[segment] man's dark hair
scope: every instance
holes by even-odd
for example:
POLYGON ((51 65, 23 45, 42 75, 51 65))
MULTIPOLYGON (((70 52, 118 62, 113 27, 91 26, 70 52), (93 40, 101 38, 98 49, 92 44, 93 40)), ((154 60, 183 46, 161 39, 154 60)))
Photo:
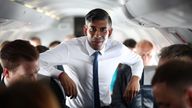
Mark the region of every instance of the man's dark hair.
POLYGON ((188 57, 192 59, 192 47, 188 45, 182 44, 173 44, 175 45, 171 45, 167 47, 163 47, 165 48, 161 49, 161 51, 160 55, 159 55, 161 59, 170 59, 182 57, 188 57))
POLYGON ((185 88, 187 86, 192 85, 192 62, 180 60, 178 59, 173 59, 159 66, 156 70, 156 72, 152 80, 152 86, 153 86, 158 83, 163 83, 172 88, 178 89, 179 90, 185 88))
POLYGON ((91 10, 85 17, 86 24, 88 22, 92 22, 96 20, 107 20, 110 26, 112 26, 112 22, 111 18, 108 13, 104 10, 99 8, 98 8, 91 10))
POLYGON ((41 45, 39 45, 35 47, 39 53, 42 53, 48 50, 49 50, 49 48, 45 46, 41 45))
POLYGON ((3 68, 8 68, 6 69, 12 70, 19 66, 22 61, 33 61, 38 59, 39 58, 39 54, 34 46, 33 46, 28 42, 30 41, 20 40, 14 40, 16 41, 12 41, 3 46, 3 48, 1 50, 0 55, 2 62, 3 68))
POLYGON ((55 46, 61 43, 60 41, 54 41, 50 43, 49 46, 50 47, 55 46))
POLYGON ((134 39, 127 39, 122 43, 129 48, 135 48, 135 47, 137 43, 134 39))
POLYGON ((0 49, 5 45, 11 41, 3 41, 0 46, 0 49))

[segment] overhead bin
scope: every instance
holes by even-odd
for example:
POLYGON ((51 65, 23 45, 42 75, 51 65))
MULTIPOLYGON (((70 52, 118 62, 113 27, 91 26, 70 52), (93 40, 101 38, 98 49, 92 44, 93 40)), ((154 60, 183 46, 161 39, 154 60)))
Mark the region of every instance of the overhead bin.
POLYGON ((38 26, 42 25, 47 26, 53 23, 55 20, 50 17, 36 11, 34 9, 28 8, 21 4, 8 0, 0 0, 0 18, 2 19, 6 19, 18 21, 30 24, 38 25, 38 26))
POLYGON ((124 5, 123 9, 125 14, 127 17, 129 19, 135 22, 140 25, 148 27, 155 27, 159 28, 166 27, 175 27, 188 28, 192 28, 192 10, 192 0, 128 0, 124 5))

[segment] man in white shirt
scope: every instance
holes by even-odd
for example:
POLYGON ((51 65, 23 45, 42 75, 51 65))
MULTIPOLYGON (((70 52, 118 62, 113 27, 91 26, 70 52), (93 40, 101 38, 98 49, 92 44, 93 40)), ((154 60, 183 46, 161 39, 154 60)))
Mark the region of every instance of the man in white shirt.
POLYGON ((139 81, 142 73, 143 67, 143 63, 141 57, 136 54, 130 50, 122 44, 116 41, 110 39, 112 31, 112 23, 111 19, 109 15, 105 10, 99 9, 92 9, 85 17, 86 23, 84 27, 84 33, 86 36, 74 39, 70 41, 64 42, 59 45, 55 48, 44 53, 40 54, 40 64, 42 72, 45 70, 51 75, 57 77, 60 81, 66 92, 66 96, 67 95, 71 97, 67 99, 67 105, 72 108, 92 108, 94 103, 93 77, 93 53, 99 50, 98 63, 98 75, 99 83, 100 101, 101 107, 108 106, 110 105, 111 101, 110 84, 114 73, 119 63, 124 63, 130 65, 132 68, 133 75, 128 85, 124 94, 125 100, 129 101, 136 95, 140 88, 139 81), (57 70, 53 65, 66 65, 73 71, 68 71, 64 72, 57 70))

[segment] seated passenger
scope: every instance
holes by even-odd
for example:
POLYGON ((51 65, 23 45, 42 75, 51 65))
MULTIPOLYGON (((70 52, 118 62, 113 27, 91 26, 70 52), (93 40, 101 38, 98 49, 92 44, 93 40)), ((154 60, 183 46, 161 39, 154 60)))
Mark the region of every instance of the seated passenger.
POLYGON ((39 53, 42 53, 48 50, 49 50, 49 48, 45 46, 41 45, 39 45, 35 47, 39 53))
POLYGON ((154 45, 152 44, 153 43, 147 40, 141 40, 141 41, 137 43, 136 48, 136 52, 141 56, 143 60, 144 66, 156 65, 157 63, 156 64, 155 59, 153 53, 154 45))
POLYGON ((29 41, 32 45, 36 47, 36 46, 41 45, 41 39, 38 37, 34 36, 30 38, 29 41))
POLYGON ((17 40, 10 42, 5 45, 4 46, 1 50, 0 56, 1 58, 3 70, 3 77, 1 81, 1 85, 3 85, 7 87, 18 81, 23 80, 37 80, 37 74, 39 70, 39 63, 38 61, 39 55, 35 48, 27 41, 21 40, 17 40))
POLYGON ((160 66, 171 60, 176 59, 187 61, 192 61, 192 47, 188 45, 182 44, 176 44, 172 45, 165 47, 161 49, 159 61, 158 66, 160 66))
POLYGON ((49 48, 51 49, 55 47, 61 43, 60 41, 54 41, 49 44, 49 48))
POLYGON ((192 47, 188 45, 182 44, 173 44, 175 45, 171 45, 167 47, 162 48, 159 56, 160 56, 159 62, 158 65, 164 64, 166 62, 172 59, 176 59, 177 57, 177 59, 186 60, 192 61, 192 47))
MULTIPOLYGON (((0 56, 2 61, 3 69, 3 78, 1 81, 1 86, 9 87, 10 86, 15 83, 19 81, 23 82, 23 80, 26 80, 37 81, 37 73, 39 70, 39 61, 38 63, 39 54, 35 48, 35 47, 31 45, 28 41, 22 40, 14 40, 16 41, 12 41, 7 44, 2 48, 0 56)), ((45 84, 48 84, 54 91, 55 95, 57 95, 59 100, 63 108, 65 108, 65 99, 63 95, 63 93, 58 86, 58 84, 52 79, 45 84), (62 95, 58 95, 59 93, 62 95)), ((46 82, 45 80, 44 82, 46 82)))
POLYGON ((56 99, 56 98, 50 89, 46 86, 41 84, 42 83, 32 82, 17 82, 13 84, 9 87, 7 88, 0 88, 0 107, 3 108, 60 108, 57 100, 56 99))
POLYGON ((122 43, 130 49, 134 51, 135 48, 137 43, 134 39, 127 39, 122 43))
POLYGON ((166 62, 162 64, 158 67, 154 76, 152 80, 153 92, 159 107, 160 108, 192 108, 192 65, 191 61, 181 60, 182 59, 177 59, 175 60, 171 60, 166 62))
MULTIPOLYGON (((2 75, 3 71, 2 64, 0 64, 0 75, 1 75, 0 79, 4 78, 3 77, 3 73, 2 75)), ((2 47, 6 44, 10 42, 8 41, 3 41, 0 46, 0 49, 2 49, 2 47)))

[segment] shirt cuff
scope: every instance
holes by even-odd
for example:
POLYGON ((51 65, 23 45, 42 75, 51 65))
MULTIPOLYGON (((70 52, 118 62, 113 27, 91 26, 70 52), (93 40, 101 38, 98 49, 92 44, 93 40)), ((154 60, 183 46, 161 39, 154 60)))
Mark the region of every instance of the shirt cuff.
POLYGON ((57 79, 58 77, 59 79, 59 75, 64 71, 61 71, 55 68, 55 67, 51 67, 48 69, 50 74, 52 77, 57 79))
POLYGON ((65 72, 59 71, 54 71, 56 72, 51 72, 51 76, 58 79, 60 76, 61 75, 63 75, 61 74, 65 72))

